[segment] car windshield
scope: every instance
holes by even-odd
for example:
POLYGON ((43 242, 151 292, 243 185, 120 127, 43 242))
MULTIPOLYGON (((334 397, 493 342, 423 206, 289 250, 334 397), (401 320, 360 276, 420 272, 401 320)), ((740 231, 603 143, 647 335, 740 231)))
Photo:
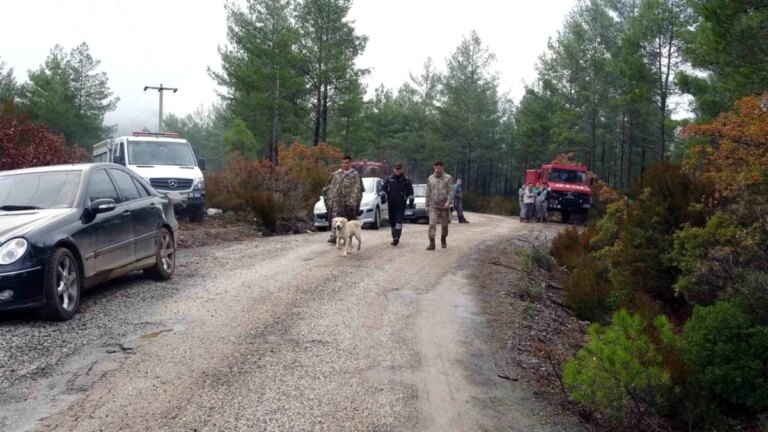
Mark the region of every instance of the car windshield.
POLYGON ((74 201, 77 195, 82 173, 81 171, 56 171, 54 172, 31 173, 0 176, 0 208, 7 211, 37 209, 70 208, 74 206, 74 201))
POLYGON ((417 185, 413 185, 414 195, 416 197, 425 197, 426 195, 426 184, 415 184, 417 185))
POLYGON ((375 192, 376 179, 374 178, 363 178, 364 192, 366 193, 370 193, 375 192))
POLYGON ((166 165, 189 166, 195 166, 195 160, 189 144, 185 142, 153 141, 129 141, 128 154, 130 163, 134 165, 166 165))
POLYGON ((562 169, 553 169, 549 177, 549 181, 584 184, 586 182, 586 173, 582 171, 578 171, 562 169))

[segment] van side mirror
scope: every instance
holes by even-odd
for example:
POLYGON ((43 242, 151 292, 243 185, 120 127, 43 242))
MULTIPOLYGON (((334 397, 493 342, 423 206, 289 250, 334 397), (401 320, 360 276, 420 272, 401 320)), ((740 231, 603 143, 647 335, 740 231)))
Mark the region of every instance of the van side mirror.
POLYGON ((197 162, 198 166, 201 171, 205 171, 206 170, 205 165, 206 167, 205 159, 203 158, 197 158, 197 162))
POLYGON ((115 155, 113 158, 113 162, 117 164, 124 165, 125 165, 125 159, 123 155, 115 155))

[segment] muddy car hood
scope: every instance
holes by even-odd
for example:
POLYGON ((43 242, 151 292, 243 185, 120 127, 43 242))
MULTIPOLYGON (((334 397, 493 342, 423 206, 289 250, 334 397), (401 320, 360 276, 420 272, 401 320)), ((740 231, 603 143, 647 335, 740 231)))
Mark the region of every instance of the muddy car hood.
POLYGON ((41 210, 9 211, 0 211, 0 244, 12 238, 24 236, 34 229, 51 222, 74 210, 72 209, 45 209, 41 210))

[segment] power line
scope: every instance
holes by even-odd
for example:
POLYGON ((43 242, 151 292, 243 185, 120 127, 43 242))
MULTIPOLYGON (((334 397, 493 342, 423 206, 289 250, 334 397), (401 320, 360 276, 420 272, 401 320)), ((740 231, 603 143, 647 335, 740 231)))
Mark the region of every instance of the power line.
POLYGON ((140 49, 153 68, 154 68, 161 80, 165 81, 164 80, 163 76, 159 69, 148 54, 144 48, 137 34, 134 30, 119 0, 115 0, 120 10, 126 24, 133 35, 140 49))
POLYGON ((92 5, 89 0, 84 1, 96 17, 96 21, 98 22, 104 31, 125 56, 128 61, 139 74, 146 80, 148 79, 143 70, 138 67, 132 57, 128 54, 128 50, 124 49, 122 46, 104 24, 103 21, 98 13, 92 5))
MULTIPOLYGON (((72 25, 75 29, 79 31, 84 40, 87 40, 87 35, 72 17, 67 13, 66 9, 62 7, 58 0, 53 0, 57 6, 72 25)), ((116 71, 120 74, 137 84, 137 87, 141 85, 135 78, 126 72, 125 72, 123 67, 119 65, 109 57, 105 55, 101 55, 105 60, 114 66, 116 71)))

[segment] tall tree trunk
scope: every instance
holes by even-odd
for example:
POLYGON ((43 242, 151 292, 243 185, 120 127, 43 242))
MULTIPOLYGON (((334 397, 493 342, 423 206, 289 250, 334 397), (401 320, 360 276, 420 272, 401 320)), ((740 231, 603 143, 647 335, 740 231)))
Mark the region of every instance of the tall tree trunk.
POLYGON ((317 146, 320 141, 321 126, 322 116, 322 86, 318 84, 316 88, 316 95, 315 118, 314 125, 313 142, 313 146, 317 146))
POLYGON ((322 94, 323 98, 322 103, 322 119, 321 142, 327 142, 328 122, 328 84, 324 82, 323 86, 323 90, 322 94))
POLYGON ((486 194, 488 195, 492 195, 493 191, 493 187, 492 183, 493 179, 493 170, 494 164, 491 162, 489 162, 489 166, 486 183, 486 194))
POLYGON ((624 188, 623 184, 625 173, 626 165, 625 167, 626 132, 626 114, 622 113, 619 132, 618 155, 618 171, 616 180, 615 184, 617 188, 622 189, 624 188))
POLYGON ((275 90, 275 97, 273 107, 273 117, 272 132, 269 145, 269 156, 273 166, 278 166, 278 155, 277 148, 279 140, 280 118, 279 108, 280 92, 280 78, 278 74, 275 90))
POLYGON ((675 34, 674 25, 670 30, 669 40, 667 47, 667 59, 666 70, 664 76, 664 90, 661 102, 661 124, 660 122, 661 130, 661 161, 665 161, 666 153, 666 107, 669 90, 669 83, 671 71, 672 56, 673 58, 672 49, 674 44, 675 34))
POLYGON ((634 146, 634 124, 633 119, 635 118, 630 116, 628 125, 627 146, 626 156, 627 160, 627 167, 625 188, 629 189, 631 185, 632 175, 632 169, 634 146))
POLYGON ((469 183, 471 183, 469 176, 470 177, 471 162, 470 158, 471 152, 471 148, 469 143, 467 143, 467 147, 465 163, 464 177, 464 181, 469 184, 469 183))

